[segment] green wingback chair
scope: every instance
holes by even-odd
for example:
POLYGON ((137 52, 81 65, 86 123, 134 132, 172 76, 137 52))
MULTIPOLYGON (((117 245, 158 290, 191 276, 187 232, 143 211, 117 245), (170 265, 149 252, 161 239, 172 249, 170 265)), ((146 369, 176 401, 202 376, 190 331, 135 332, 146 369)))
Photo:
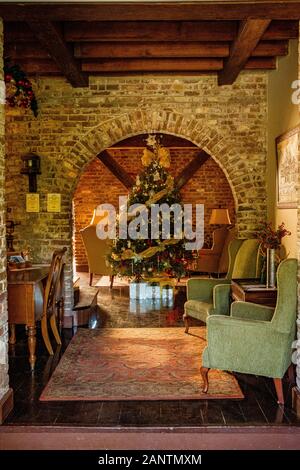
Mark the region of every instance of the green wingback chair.
POLYGON ((234 239, 229 245, 229 268, 225 279, 211 279, 197 278, 189 279, 187 283, 187 301, 184 306, 184 314, 185 332, 188 333, 189 327, 189 320, 191 317, 206 322, 207 316, 215 314, 220 314, 229 315, 230 305, 230 283, 232 278, 239 279, 256 278, 260 277, 261 265, 261 259, 259 247, 260 243, 258 239, 234 239))
POLYGON ((297 259, 286 259, 280 263, 277 272, 277 301, 275 309, 271 307, 240 301, 232 303, 230 316, 216 315, 210 316, 207 322, 207 346, 203 352, 201 373, 204 383, 204 392, 208 391, 208 370, 212 368, 265 376, 273 378, 277 394, 278 403, 284 404, 284 400, 282 388, 282 378, 291 364, 292 346, 296 331, 297 301, 297 259))

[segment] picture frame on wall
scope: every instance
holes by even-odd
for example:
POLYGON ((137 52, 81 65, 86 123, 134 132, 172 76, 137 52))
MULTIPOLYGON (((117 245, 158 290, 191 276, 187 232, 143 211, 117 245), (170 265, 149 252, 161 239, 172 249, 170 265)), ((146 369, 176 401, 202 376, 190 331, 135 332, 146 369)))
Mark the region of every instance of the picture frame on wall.
POLYGON ((277 171, 277 208, 297 208, 297 196, 298 172, 299 146, 300 142, 299 140, 300 124, 298 126, 284 133, 276 138, 277 171))

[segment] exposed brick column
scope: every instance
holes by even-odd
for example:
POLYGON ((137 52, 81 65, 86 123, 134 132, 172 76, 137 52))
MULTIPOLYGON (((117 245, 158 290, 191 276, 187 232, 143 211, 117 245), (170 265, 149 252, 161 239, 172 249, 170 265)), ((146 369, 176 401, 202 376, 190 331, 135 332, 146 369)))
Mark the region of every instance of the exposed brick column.
POLYGON ((5 215, 4 184, 5 154, 5 115, 4 111, 5 95, 5 89, 3 77, 3 23, 0 19, 0 425, 12 408, 12 392, 9 388, 8 371, 8 334, 7 311, 7 299, 6 260, 5 215))
MULTIPOLYGON (((298 266, 298 307, 297 330, 297 335, 296 350, 293 356, 294 362, 296 362, 296 382, 297 386, 293 390, 293 405, 299 416, 300 416, 300 198, 299 183, 298 186, 298 198, 297 237, 298 266)), ((300 41, 299 39, 298 48, 298 79, 300 79, 300 41)), ((298 163, 298 181, 300 184, 300 167, 298 163)), ((298 155, 300 156, 300 142, 298 142, 298 155)), ((300 164, 300 158, 299 156, 298 161, 300 164)), ((299 110, 300 112, 300 105, 299 110)))

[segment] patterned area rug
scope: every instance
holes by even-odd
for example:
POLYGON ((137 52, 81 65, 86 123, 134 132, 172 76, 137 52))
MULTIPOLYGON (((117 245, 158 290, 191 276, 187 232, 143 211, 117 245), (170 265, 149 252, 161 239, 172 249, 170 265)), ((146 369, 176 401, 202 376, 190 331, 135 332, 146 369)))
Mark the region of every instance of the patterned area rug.
POLYGON ((210 389, 208 394, 201 393, 202 381, 200 376, 201 356, 206 343, 206 327, 192 328, 192 334, 184 334, 184 328, 112 328, 92 330, 80 329, 71 342, 40 398, 43 401, 53 401, 78 400, 85 401, 108 400, 161 400, 196 399, 222 399, 226 398, 239 399, 244 397, 235 377, 225 372, 212 370, 209 374, 210 389))

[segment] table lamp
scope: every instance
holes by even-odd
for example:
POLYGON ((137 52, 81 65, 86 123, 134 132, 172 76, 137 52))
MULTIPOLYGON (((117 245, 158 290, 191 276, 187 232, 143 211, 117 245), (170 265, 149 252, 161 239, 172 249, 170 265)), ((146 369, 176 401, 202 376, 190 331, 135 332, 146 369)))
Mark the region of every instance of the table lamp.
POLYGON ((209 223, 211 225, 231 225, 230 217, 229 214, 228 209, 216 208, 217 209, 212 209, 212 211, 209 223))

